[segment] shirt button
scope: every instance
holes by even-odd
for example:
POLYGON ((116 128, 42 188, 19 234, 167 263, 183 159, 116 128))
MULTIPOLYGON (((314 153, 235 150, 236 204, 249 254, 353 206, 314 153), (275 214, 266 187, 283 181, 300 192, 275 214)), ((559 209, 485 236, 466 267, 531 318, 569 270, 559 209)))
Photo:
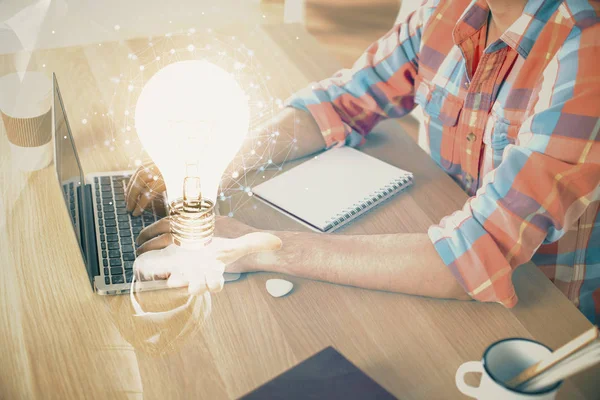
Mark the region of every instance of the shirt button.
POLYGON ((470 84, 468 83, 470 82, 466 81, 464 83, 464 87, 465 89, 469 89, 470 84))
POLYGON ((476 139, 476 135, 474 133, 470 132, 466 137, 466 138, 468 142, 472 142, 476 139))
POLYGON ((473 178, 469 175, 468 174, 465 178, 465 182, 469 185, 471 185, 473 181, 473 178))

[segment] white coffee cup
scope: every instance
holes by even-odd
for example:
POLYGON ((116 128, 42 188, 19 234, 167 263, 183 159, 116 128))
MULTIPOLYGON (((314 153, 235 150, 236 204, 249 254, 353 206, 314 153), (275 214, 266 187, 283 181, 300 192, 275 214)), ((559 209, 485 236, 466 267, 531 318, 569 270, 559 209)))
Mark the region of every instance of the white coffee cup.
POLYGON ((51 102, 52 98, 52 82, 43 72, 28 71, 20 73, 13 73, 0 77, 0 113, 12 153, 12 161, 18 165, 19 169, 26 171, 34 171, 45 167, 51 163, 53 154, 51 102))
POLYGON ((537 342, 522 338, 511 338, 498 341, 489 346, 484 353, 481 361, 470 361, 463 364, 458 368, 455 378, 457 389, 467 396, 481 400, 488 399, 519 400, 550 400, 555 398, 562 381, 546 388, 534 391, 523 391, 510 388, 504 383, 528 367, 536 363, 552 352, 549 348, 537 342), (464 380, 466 373, 481 373, 481 379, 478 387, 468 385, 464 380))

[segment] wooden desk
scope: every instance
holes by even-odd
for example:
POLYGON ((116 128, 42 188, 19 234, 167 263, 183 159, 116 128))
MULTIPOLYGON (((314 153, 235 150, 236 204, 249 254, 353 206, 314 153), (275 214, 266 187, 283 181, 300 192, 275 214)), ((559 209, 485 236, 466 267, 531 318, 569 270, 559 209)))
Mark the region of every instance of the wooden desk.
MULTIPOLYGON (((330 344, 396 396, 406 399, 462 398, 454 384, 454 372, 464 361, 480 359, 484 348, 498 339, 515 336, 533 338, 555 348, 589 327, 589 323, 532 264, 519 268, 514 277, 521 303, 510 311, 499 305, 433 300, 290 278, 296 287, 291 295, 277 299, 268 296, 264 282, 276 274, 254 273, 226 286, 222 292, 212 296, 212 314, 202 325, 203 298, 195 298, 163 324, 133 316, 128 296, 101 297, 92 293, 62 200, 53 166, 31 174, 18 172, 11 161, 6 136, 0 136, 0 168, 2 222, 0 226, 0 260, 3 270, 0 291, 1 330, 0 398, 234 398, 243 395, 330 344)), ((122 97, 111 98, 110 78, 131 67, 127 52, 149 44, 147 40, 44 51, 34 55, 33 64, 57 71, 85 172, 132 168, 132 161, 141 155, 134 137, 128 146, 122 143, 128 131, 122 133, 100 114, 119 108, 122 97)), ((467 196, 406 136, 393 120, 378 128, 363 151, 415 173, 415 187, 355 222, 339 233, 423 232, 432 223, 461 206, 467 196)), ((332 74, 338 67, 299 26, 265 26, 244 31, 238 28, 237 33, 269 72, 271 93, 282 98, 309 82, 332 74)), ((261 228, 303 230, 301 226, 244 194, 221 204, 222 211, 233 203, 237 218, 261 228)), ((597 369, 566 382, 558 396, 563 399, 598 398, 597 369)), ((184 303, 187 298, 181 291, 161 291, 141 296, 146 308, 165 311, 184 303)), ((10 62, 2 58, 3 74, 10 70, 10 62)), ((406 129, 411 121, 401 121, 406 129)))

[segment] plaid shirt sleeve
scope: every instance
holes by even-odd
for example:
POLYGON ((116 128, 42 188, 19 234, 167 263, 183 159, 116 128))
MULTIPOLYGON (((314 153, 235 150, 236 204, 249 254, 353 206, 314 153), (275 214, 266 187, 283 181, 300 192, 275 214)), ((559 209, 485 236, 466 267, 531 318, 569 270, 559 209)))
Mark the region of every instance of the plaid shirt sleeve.
POLYGON ((600 62, 600 24, 572 34, 545 69, 542 80, 536 86, 537 100, 530 114, 521 127, 515 144, 505 147, 502 164, 485 176, 483 184, 474 197, 469 199, 462 210, 444 218, 439 225, 430 227, 429 235, 441 257, 467 292, 476 300, 502 303, 509 308, 518 302, 511 279, 513 269, 529 260, 540 245, 558 241, 579 218, 589 203, 600 199, 600 74, 597 69, 600 62))
POLYGON ((315 83, 295 94, 287 103, 292 107, 310 112, 315 119, 325 139, 327 147, 338 145, 345 145, 355 146, 363 143, 365 137, 378 121, 388 117, 400 117, 408 113, 415 107, 414 98, 414 83, 417 71, 422 28, 432 14, 438 1, 429 0, 408 17, 407 21, 396 26, 382 38, 370 46, 367 50, 357 61, 352 68, 339 71, 331 78, 315 83))

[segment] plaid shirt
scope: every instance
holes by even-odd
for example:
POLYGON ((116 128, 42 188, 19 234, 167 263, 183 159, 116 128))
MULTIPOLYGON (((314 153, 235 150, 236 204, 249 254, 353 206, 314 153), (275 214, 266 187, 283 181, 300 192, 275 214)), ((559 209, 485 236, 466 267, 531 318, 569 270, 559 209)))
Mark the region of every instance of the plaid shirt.
POLYGON ((345 70, 296 94, 289 102, 291 106, 308 111, 313 115, 329 145, 358 145, 379 120, 404 116, 419 104, 423 109, 424 121, 418 142, 441 167, 471 196, 462 208, 429 229, 429 235, 441 258, 467 292, 476 300, 500 303, 511 308, 518 302, 511 279, 515 267, 532 260, 584 314, 593 323, 600 324, 600 3, 586 0, 529 0, 521 16, 497 40, 485 47, 489 11, 485 0, 430 0, 367 50, 351 69, 345 70))

